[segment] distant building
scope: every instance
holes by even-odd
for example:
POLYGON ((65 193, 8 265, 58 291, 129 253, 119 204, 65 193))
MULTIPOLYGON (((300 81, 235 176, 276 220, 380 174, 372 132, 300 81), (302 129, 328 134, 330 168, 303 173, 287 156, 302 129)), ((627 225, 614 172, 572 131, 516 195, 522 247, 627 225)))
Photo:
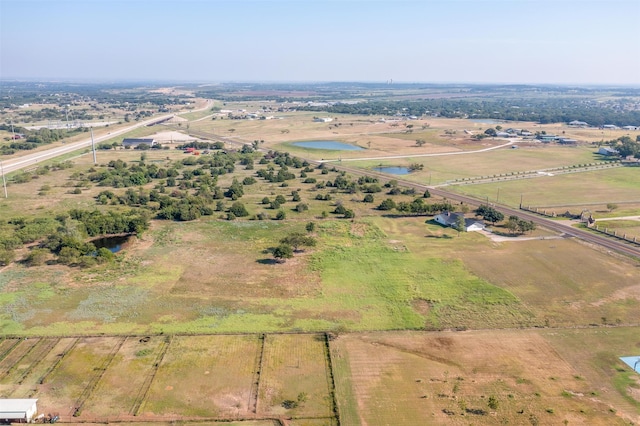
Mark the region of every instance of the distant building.
POLYGON ((124 148, 129 148, 134 149, 144 144, 149 145, 147 146, 152 147, 156 145, 156 143, 155 139, 151 138, 127 138, 123 139, 122 144, 124 148))
POLYGON ((327 117, 315 117, 313 121, 316 122, 320 122, 324 123, 333 121, 333 118, 327 117))
POLYGON ((557 140, 558 140, 558 136, 554 135, 539 135, 538 138, 540 141, 545 142, 553 142, 557 140))
POLYGON ((602 126, 603 129, 607 129, 612 130, 619 129, 619 127, 615 125, 610 124, 606 124, 602 126))
POLYGON ((557 140, 558 143, 564 145, 573 145, 577 144, 577 140, 569 138, 559 137, 557 140))
POLYGON ((640 126, 623 126, 622 129, 627 130, 640 130, 640 126))
POLYGON ((614 156, 619 154, 620 153, 616 150, 610 147, 600 147, 598 151, 598 154, 609 156, 614 156))
POLYGON ((17 423, 29 423, 37 412, 37 407, 36 405, 37 399, 0 399, 0 423, 4 424, 17 423))
POLYGON ((569 122, 568 125, 572 127, 588 127, 589 125, 589 124, 583 121, 574 120, 574 121, 569 122))

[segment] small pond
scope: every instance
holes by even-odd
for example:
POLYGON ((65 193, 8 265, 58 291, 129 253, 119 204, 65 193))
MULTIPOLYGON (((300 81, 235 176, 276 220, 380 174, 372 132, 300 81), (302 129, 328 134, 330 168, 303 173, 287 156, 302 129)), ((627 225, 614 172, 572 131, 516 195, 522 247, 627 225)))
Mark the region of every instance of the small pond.
POLYGON ((132 235, 122 235, 118 236, 103 237, 90 241, 97 248, 95 249, 105 248, 109 249, 112 253, 118 252, 123 248, 124 244, 128 242, 132 235))
POLYGON ((378 167, 374 168, 374 170, 379 172, 397 175, 406 175, 410 173, 410 172, 409 168, 405 167, 395 166, 389 166, 385 167, 378 167))
POLYGON ((351 151, 364 149, 358 146, 357 146, 344 143, 336 141, 305 141, 301 142, 295 142, 291 144, 298 147, 314 149, 333 150, 351 150, 351 151))

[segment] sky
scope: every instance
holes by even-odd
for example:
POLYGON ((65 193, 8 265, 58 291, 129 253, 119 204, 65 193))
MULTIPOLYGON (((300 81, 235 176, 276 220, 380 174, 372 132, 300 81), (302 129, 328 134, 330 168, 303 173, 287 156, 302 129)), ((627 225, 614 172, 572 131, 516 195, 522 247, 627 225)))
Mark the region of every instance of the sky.
POLYGON ((0 79, 86 81, 263 82, 322 82, 326 81, 393 82, 563 84, 574 85, 640 85, 640 0, 260 0, 44 0, 0 0, 0 79))

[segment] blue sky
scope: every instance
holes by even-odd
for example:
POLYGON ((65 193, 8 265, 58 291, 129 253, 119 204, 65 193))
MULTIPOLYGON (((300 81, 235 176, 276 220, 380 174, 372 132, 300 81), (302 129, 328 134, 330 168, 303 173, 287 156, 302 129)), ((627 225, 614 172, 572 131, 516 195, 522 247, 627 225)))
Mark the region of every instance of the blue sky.
POLYGON ((70 1, 0 0, 0 78, 8 79, 195 81, 201 82, 250 81, 362 81, 497 83, 609 84, 640 85, 640 0, 441 0, 437 1, 303 0, 226 1, 222 0, 140 0, 118 1, 96 0, 70 1))

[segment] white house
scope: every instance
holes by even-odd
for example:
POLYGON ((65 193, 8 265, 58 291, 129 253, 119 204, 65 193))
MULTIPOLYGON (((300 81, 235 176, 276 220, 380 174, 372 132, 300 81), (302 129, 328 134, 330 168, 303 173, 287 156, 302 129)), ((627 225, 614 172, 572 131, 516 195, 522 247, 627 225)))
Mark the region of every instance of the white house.
POLYGON ((456 225, 458 217, 463 217, 465 222, 465 232, 479 231, 485 229, 485 224, 481 220, 477 220, 473 218, 464 218, 464 214, 460 213, 453 213, 446 211, 433 218, 436 222, 446 226, 452 227, 456 225))
POLYGON ((610 147, 600 147, 598 151, 598 154, 609 156, 617 155, 619 154, 618 151, 610 147))
POLYGON ((320 122, 324 123, 333 121, 333 118, 327 117, 315 117, 313 121, 316 122, 320 122))
POLYGON ((0 423, 27 423, 31 421, 37 412, 37 407, 36 405, 37 399, 0 399, 0 423))
POLYGON ((622 129, 627 130, 640 130, 640 126, 633 126, 629 125, 627 126, 623 126, 622 129))

